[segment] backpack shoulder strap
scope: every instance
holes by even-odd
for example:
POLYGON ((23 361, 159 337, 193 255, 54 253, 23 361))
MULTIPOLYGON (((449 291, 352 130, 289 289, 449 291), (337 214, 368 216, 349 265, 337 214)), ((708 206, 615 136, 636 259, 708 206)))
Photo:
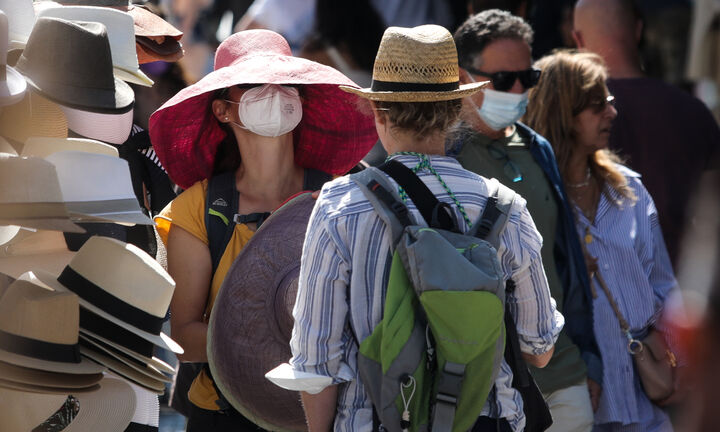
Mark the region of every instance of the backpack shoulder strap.
POLYGON ((393 248, 398 241, 403 231, 405 226, 412 225, 413 222, 407 208, 397 195, 393 191, 394 188, 391 182, 375 167, 370 167, 357 173, 350 175, 350 179, 355 182, 389 229, 393 240, 392 242, 393 248))
POLYGON ((500 243, 500 238, 507 224, 512 206, 515 199, 516 193, 511 189, 502 184, 495 178, 489 180, 488 191, 488 200, 486 205, 480 218, 471 231, 477 237, 487 241, 497 249, 500 243))
POLYGON ((227 172, 211 178, 208 183, 208 187, 205 208, 205 223, 208 236, 208 246, 210 251, 212 263, 212 274, 214 274, 219 264, 221 258, 231 238, 235 228, 234 216, 237 211, 239 195, 235 187, 235 177, 234 172, 227 172))
POLYGON ((305 169, 304 174, 304 178, 303 189, 309 191, 313 191, 320 190, 325 183, 332 180, 332 175, 319 170, 313 169, 305 169))

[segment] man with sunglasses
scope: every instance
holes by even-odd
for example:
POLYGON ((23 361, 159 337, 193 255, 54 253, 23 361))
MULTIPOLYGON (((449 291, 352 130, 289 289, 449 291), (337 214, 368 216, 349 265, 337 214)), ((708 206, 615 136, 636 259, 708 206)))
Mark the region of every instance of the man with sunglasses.
POLYGON ((491 80, 491 85, 463 101, 462 120, 450 138, 449 154, 456 156, 464 168, 489 178, 493 176, 523 196, 536 225, 544 240, 541 253, 547 280, 558 307, 566 318, 566 324, 556 344, 556 351, 545 369, 530 368, 551 410, 554 422, 551 431, 590 431, 593 423, 593 406, 588 385, 599 396, 602 368, 592 326, 592 300, 582 252, 552 149, 546 139, 518 121, 526 111, 528 89, 537 84, 541 71, 532 68, 531 47, 533 31, 524 20, 507 12, 492 9, 470 16, 454 35, 458 53, 461 83, 491 80))

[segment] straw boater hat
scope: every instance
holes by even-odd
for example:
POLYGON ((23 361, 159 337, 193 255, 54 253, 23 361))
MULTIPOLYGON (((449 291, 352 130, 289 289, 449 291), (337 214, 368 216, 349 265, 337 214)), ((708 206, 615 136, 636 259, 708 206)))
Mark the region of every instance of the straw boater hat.
POLYGON ((32 430, 74 432, 122 431, 130 424, 136 405, 136 396, 129 384, 119 379, 108 377, 104 377, 98 388, 91 392, 64 392, 64 394, 46 394, 24 390, 0 389, 0 426, 3 431, 28 431, 32 430))
MULTIPOLYGON (((94 385, 100 380, 102 372, 105 368, 81 357, 78 344, 79 318, 78 297, 72 293, 52 291, 23 280, 18 280, 11 284, 0 299, 0 362, 27 368, 24 373, 31 373, 32 368, 44 373, 51 372, 65 374, 92 375, 96 377, 94 385)), ((11 381, 37 385, 37 383, 22 380, 25 375, 20 376, 3 374, 1 378, 11 381)))
POLYGON ((459 78, 457 53, 453 37, 446 28, 436 25, 424 25, 412 28, 390 27, 385 30, 374 63, 372 84, 370 88, 359 89, 346 86, 339 87, 345 91, 375 101, 400 102, 427 102, 449 100, 466 97, 482 89, 488 82, 473 83, 460 85, 459 78))
POLYGON ((0 9, 0 107, 14 104, 22 100, 24 94, 26 89, 26 83, 24 78, 13 68, 7 65, 8 37, 8 19, 6 14, 0 9))
POLYGON ((72 232, 85 232, 82 228, 72 223, 61 192, 57 173, 54 166, 49 162, 41 158, 30 157, 26 158, 0 153, 0 185, 13 185, 13 187, 0 187, 0 225, 15 225, 35 229, 52 230, 72 232))
MULTIPOLYGON (((163 368, 162 362, 153 358, 154 346, 182 354, 183 350, 178 344, 160 331, 176 284, 163 268, 149 255, 135 246, 107 237, 93 236, 83 245, 63 271, 57 276, 40 270, 33 272, 41 282, 59 291, 73 291, 79 295, 81 308, 81 333, 106 344, 123 354, 157 368, 163 368)), ((113 352, 111 356, 121 355, 113 352)))
POLYGON ((237 410, 263 428, 274 430, 305 430, 306 426, 298 393, 277 387, 265 378, 265 373, 291 357, 289 345, 293 324, 292 311, 295 301, 302 249, 306 228, 315 200, 306 192, 289 201, 276 211, 264 222, 238 256, 228 273, 215 302, 208 325, 208 360, 213 377, 221 392, 237 410))
POLYGON ((208 178, 212 173, 216 149, 226 134, 209 108, 215 91, 241 84, 259 84, 302 85, 302 119, 293 132, 295 161, 300 167, 316 169, 331 174, 344 174, 368 152, 378 138, 369 109, 367 113, 358 112, 358 98, 338 89, 338 85, 356 86, 349 78, 331 67, 293 56, 286 40, 277 33, 266 30, 249 30, 234 34, 221 43, 216 52, 214 70, 196 83, 182 90, 151 115, 149 131, 153 147, 172 180, 181 187, 188 188, 196 182, 208 178))

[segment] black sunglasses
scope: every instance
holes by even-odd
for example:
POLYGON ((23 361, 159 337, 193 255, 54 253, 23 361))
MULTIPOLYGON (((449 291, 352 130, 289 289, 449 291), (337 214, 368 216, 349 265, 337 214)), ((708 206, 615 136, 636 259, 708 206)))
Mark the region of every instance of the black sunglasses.
POLYGON ((541 70, 536 68, 532 68, 520 71, 501 71, 493 73, 487 73, 471 68, 466 68, 467 71, 475 75, 489 77, 495 90, 500 91, 507 91, 511 89, 518 78, 525 89, 533 88, 538 82, 541 74, 541 70))

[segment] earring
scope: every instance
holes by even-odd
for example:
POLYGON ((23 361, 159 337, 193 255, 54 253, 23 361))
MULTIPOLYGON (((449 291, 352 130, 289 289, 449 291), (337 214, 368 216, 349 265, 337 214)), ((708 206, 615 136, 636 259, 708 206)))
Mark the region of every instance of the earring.
POLYGON ((223 118, 225 119, 223 120, 228 121, 229 119, 229 117, 227 116, 223 118))

